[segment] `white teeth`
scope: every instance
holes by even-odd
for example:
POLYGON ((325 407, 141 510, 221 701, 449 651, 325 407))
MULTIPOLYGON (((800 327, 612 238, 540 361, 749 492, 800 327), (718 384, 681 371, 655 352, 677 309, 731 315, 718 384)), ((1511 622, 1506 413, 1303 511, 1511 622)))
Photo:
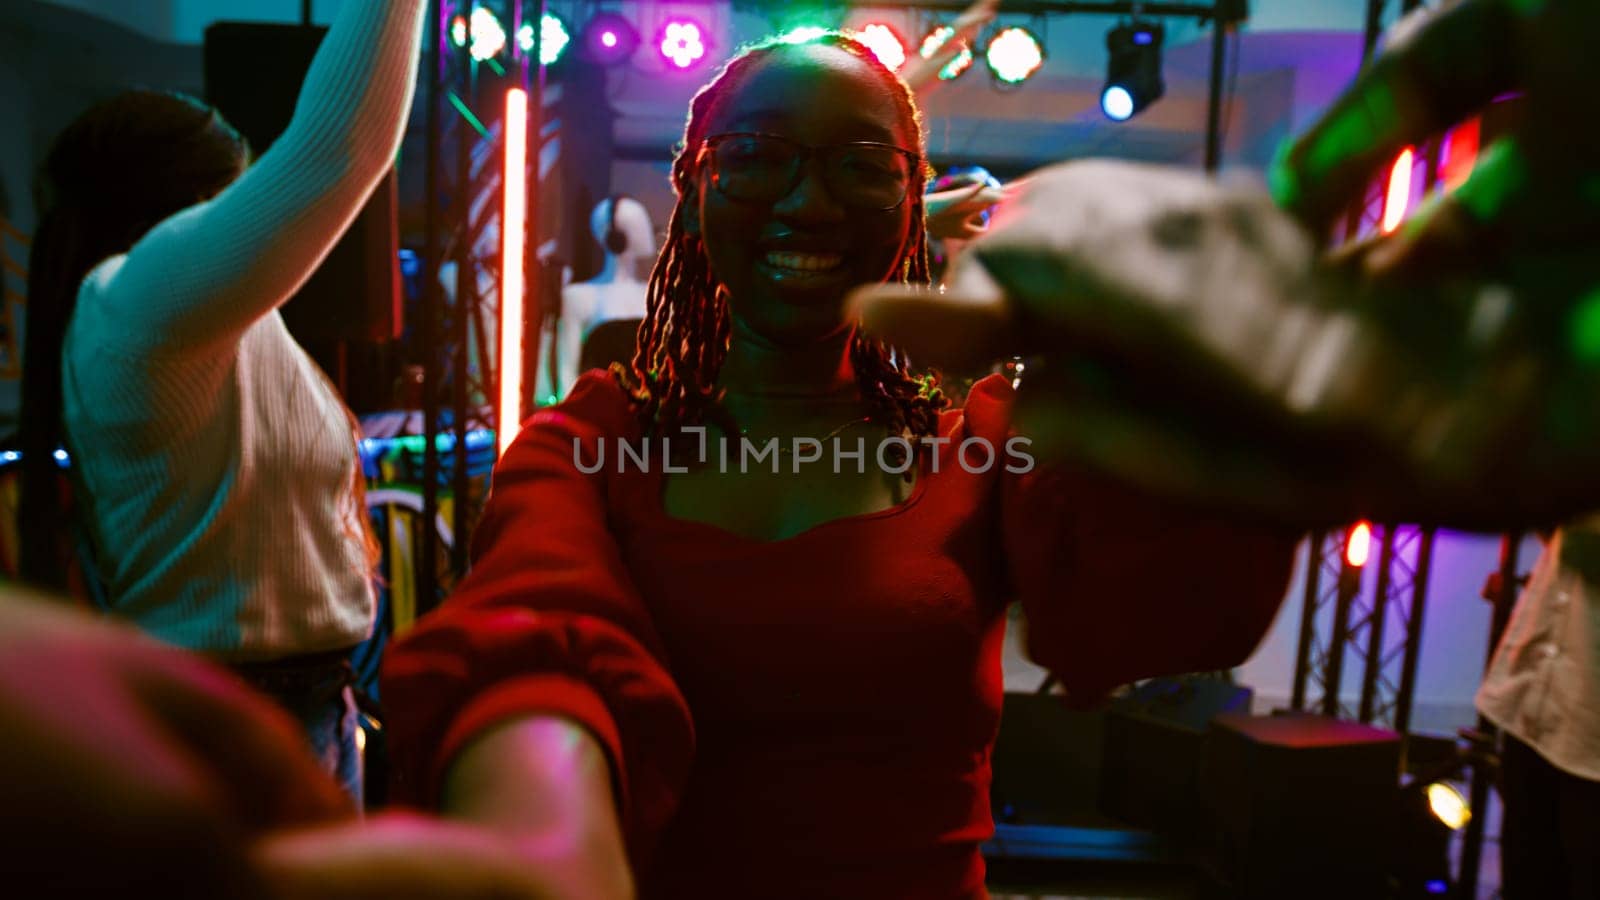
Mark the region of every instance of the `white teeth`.
POLYGON ((823 254, 784 252, 768 252, 764 260, 773 267, 799 271, 823 271, 835 268, 842 262, 842 256, 835 254, 823 254))

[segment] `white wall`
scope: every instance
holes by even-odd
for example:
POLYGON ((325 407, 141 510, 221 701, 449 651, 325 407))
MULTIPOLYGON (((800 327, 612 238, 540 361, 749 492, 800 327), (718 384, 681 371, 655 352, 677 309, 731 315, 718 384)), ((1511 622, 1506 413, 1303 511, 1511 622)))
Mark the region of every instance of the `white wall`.
MULTIPOLYGON (((1474 723, 1472 700, 1482 676, 1487 650, 1491 607, 1480 595, 1486 576, 1498 570, 1500 537, 1441 531, 1436 540, 1423 620, 1423 631, 1414 701, 1413 730, 1447 734, 1474 723)), ((1291 694, 1305 580, 1305 546, 1303 542, 1289 592, 1271 631, 1253 656, 1237 673, 1240 681, 1256 689, 1258 712, 1286 705, 1291 694)), ((1341 697, 1352 706, 1359 700, 1361 659, 1347 654, 1341 697)), ((1520 547, 1519 572, 1530 571, 1542 545, 1530 536, 1520 547)), ((1364 575, 1364 602, 1369 603, 1376 581, 1376 546, 1373 559, 1364 575)), ((1392 612, 1386 627, 1385 646, 1393 646, 1400 632, 1398 620, 1392 612)), ((1329 629, 1325 621, 1317 633, 1325 644, 1329 629)), ((1311 684, 1307 697, 1320 698, 1320 689, 1311 684)), ((1386 670, 1398 678, 1398 662, 1386 670)))

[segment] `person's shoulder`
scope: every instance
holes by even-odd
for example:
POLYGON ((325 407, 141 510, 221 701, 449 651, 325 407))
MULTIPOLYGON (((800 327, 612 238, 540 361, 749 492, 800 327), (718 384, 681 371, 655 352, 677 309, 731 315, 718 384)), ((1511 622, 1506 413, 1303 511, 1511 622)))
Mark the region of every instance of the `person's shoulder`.
POLYGON ((126 338, 137 332, 129 330, 133 323, 120 321, 123 315, 116 307, 113 291, 116 277, 126 261, 126 255, 119 254, 107 258, 94 266, 80 284, 73 313, 68 323, 63 340, 63 352, 69 359, 84 354, 95 357, 108 350, 116 351, 123 342, 117 339, 118 334, 126 338))

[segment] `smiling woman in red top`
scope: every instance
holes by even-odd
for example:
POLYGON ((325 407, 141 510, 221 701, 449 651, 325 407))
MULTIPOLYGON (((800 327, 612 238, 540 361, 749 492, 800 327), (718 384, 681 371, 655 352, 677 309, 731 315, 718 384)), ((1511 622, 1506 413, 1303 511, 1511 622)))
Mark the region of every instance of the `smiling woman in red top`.
POLYGON ((499 826, 523 839, 530 861, 561 874, 576 897, 984 897, 981 843, 989 834, 989 761, 1001 704, 1001 648, 1006 604, 1017 599, 1028 609, 1030 653, 1081 698, 1140 677, 1230 666, 1245 659, 1271 620, 1287 581, 1292 539, 1160 504, 1061 464, 1032 466, 1010 423, 1011 384, 997 377, 978 383, 961 411, 948 409, 934 379, 912 373, 904 356, 860 333, 845 301, 851 287, 888 280, 927 281, 922 122, 907 88, 860 44, 834 33, 805 43, 763 45, 736 58, 695 99, 672 177, 679 201, 649 287, 649 310, 632 370, 586 374, 564 403, 536 415, 501 461, 474 549, 474 569, 453 597, 390 651, 384 688, 401 791, 408 800, 499 826), (617 454, 643 440, 673 442, 673 469, 656 454, 647 472, 617 454), (786 450, 740 467, 741 439, 758 449, 775 437, 786 450), (697 447, 731 439, 728 464, 697 447))

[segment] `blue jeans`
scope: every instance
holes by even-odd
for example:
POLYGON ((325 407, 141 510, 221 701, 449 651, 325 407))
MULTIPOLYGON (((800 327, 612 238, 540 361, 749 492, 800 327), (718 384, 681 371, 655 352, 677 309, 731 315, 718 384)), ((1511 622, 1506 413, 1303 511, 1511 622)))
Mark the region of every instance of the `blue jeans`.
POLYGON ((300 724, 313 754, 350 796, 358 810, 364 806, 364 755, 359 713, 351 686, 352 674, 344 654, 322 654, 314 656, 263 664, 235 665, 235 670, 248 682, 274 700, 300 724))
POLYGON ((352 798, 358 810, 362 809, 364 797, 364 756, 359 713, 351 687, 346 686, 329 702, 324 702, 305 709, 301 719, 315 756, 352 798))

